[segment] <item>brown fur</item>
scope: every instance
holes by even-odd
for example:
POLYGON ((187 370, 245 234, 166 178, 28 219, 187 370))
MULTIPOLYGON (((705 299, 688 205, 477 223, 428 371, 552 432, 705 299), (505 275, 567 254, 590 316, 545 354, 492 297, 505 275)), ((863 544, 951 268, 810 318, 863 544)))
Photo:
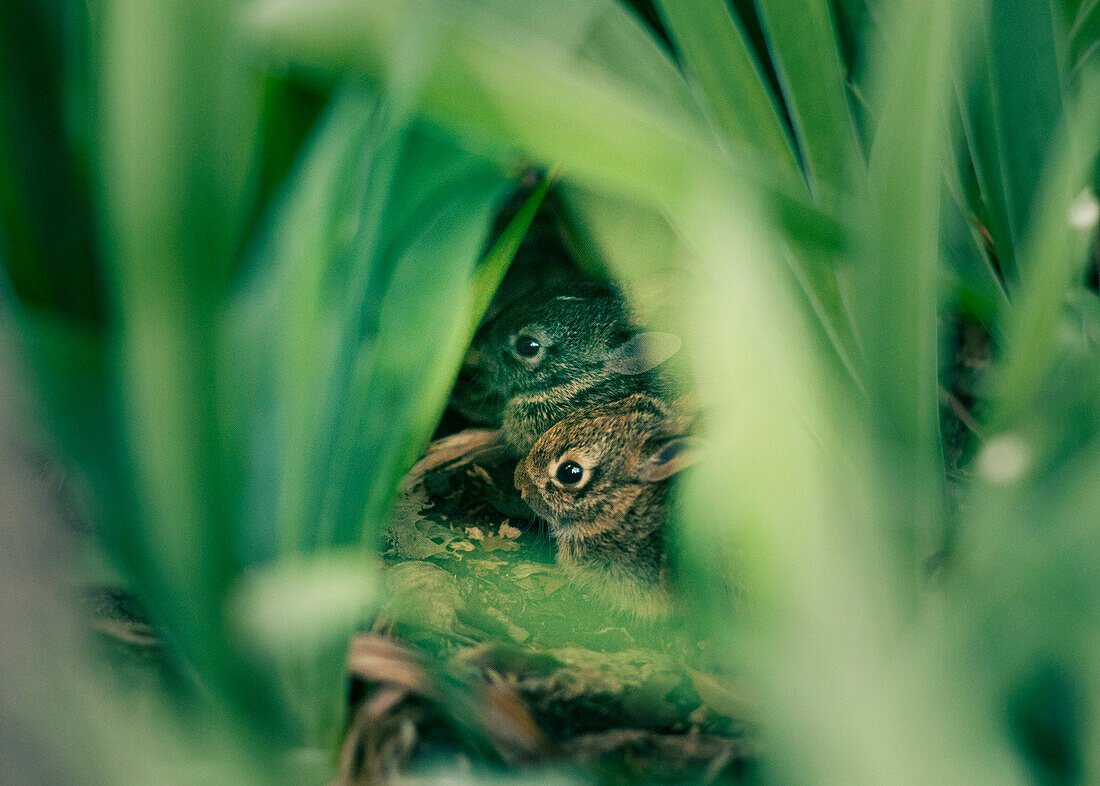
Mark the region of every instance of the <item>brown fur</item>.
POLYGON ((662 451, 678 439, 684 428, 669 406, 651 396, 636 394, 613 402, 597 405, 575 413, 548 429, 516 468, 515 484, 534 512, 547 521, 558 547, 558 560, 563 566, 583 571, 586 576, 603 575, 614 582, 657 591, 666 574, 665 521, 669 490, 668 476, 684 465, 685 455, 677 455, 660 481, 644 480, 663 457, 662 451), (586 471, 586 480, 577 488, 563 487, 553 479, 558 465, 567 460, 580 464, 586 471))

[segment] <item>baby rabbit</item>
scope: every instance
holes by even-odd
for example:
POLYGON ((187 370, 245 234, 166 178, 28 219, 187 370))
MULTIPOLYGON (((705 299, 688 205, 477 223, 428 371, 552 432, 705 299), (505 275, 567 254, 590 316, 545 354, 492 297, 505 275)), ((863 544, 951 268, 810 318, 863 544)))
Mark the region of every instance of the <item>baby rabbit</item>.
POLYGON ((617 401, 604 403, 572 414, 545 432, 515 470, 515 485, 533 511, 548 522, 557 546, 559 564, 599 588, 612 589, 610 596, 621 607, 652 616, 654 607, 667 603, 664 590, 667 568, 664 528, 670 488, 667 480, 696 460, 695 440, 684 435, 681 420, 665 402, 645 394, 635 394, 617 401))
POLYGON ((465 416, 481 423, 501 426, 501 440, 513 457, 524 455, 550 426, 578 409, 644 392, 660 395, 662 383, 654 369, 679 350, 679 340, 671 334, 647 333, 631 324, 623 297, 607 284, 578 282, 537 290, 513 302, 477 332, 451 403, 465 416))

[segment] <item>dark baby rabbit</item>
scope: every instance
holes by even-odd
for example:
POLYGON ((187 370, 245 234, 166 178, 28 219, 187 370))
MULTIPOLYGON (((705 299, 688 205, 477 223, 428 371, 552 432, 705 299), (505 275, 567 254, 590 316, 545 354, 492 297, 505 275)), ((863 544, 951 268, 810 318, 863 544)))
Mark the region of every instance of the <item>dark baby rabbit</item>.
POLYGON ((617 401, 601 404, 571 415, 547 430, 516 468, 515 485, 534 512, 548 522, 558 549, 558 562, 595 589, 608 590, 607 598, 622 608, 648 616, 661 613, 668 602, 665 588, 668 559, 665 544, 665 523, 670 491, 669 479, 696 460, 696 440, 683 434, 683 419, 661 400, 640 393, 617 401))
POLYGON ((579 409, 642 392, 661 395, 663 382, 654 369, 678 351, 679 339, 669 334, 644 332, 632 324, 622 295, 606 284, 581 282, 537 290, 513 302, 478 331, 451 402, 467 418, 490 425, 500 425, 502 441, 514 456, 524 455, 550 426, 579 409))

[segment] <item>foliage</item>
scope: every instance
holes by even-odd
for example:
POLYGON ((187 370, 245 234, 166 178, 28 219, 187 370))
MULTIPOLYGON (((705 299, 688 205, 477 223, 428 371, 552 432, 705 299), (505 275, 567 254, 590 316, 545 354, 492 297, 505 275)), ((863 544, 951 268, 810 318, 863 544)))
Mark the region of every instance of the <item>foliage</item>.
POLYGON ((170 634, 174 657, 189 664, 244 739, 256 732, 270 749, 331 748, 338 726, 342 644, 378 598, 374 549, 397 484, 433 429, 472 329, 530 216, 526 211, 483 259, 491 218, 527 163, 556 169, 577 235, 639 301, 664 293, 662 319, 680 331, 708 413, 709 456, 683 492, 677 530, 690 576, 690 617, 760 689, 769 772, 779 779, 883 782, 1100 778, 1092 732, 1100 689, 1095 667, 1097 568, 1100 307, 1085 275, 1098 217, 1096 156, 1100 143, 1100 3, 923 0, 655 1, 649 23, 613 0, 260 0, 251 3, 108 0, 54 4, 19 0, 0 32, 0 234, 4 287, 57 442, 89 478, 104 546, 170 634), (945 481, 939 398, 951 362, 954 314, 986 326, 996 345, 971 463, 961 481, 945 481), (725 584, 742 587, 745 607, 730 608, 725 584))

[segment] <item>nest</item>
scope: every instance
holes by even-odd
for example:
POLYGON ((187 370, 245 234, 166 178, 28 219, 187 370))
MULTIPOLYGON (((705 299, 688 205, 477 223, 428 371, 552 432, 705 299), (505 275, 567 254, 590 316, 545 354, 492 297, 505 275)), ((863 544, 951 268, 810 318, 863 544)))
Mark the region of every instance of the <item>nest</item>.
POLYGON ((750 706, 737 683, 708 664, 706 646, 670 620, 640 619, 611 608, 592 587, 578 587, 554 564, 553 545, 544 527, 528 513, 512 487, 513 465, 493 449, 489 432, 469 431, 441 440, 410 475, 392 518, 383 555, 388 603, 371 630, 353 641, 348 665, 355 682, 352 720, 344 747, 338 784, 383 783, 432 762, 462 768, 473 760, 511 766, 563 761, 614 780, 725 782, 740 780, 755 754, 748 721, 750 706))

